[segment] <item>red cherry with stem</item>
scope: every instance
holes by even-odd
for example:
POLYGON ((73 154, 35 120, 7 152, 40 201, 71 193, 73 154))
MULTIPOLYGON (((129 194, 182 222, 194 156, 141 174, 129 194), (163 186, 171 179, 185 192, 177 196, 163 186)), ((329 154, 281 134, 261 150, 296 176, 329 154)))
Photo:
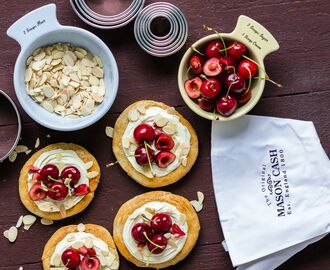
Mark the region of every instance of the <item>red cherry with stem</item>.
POLYGON ((189 68, 197 75, 202 73, 203 71, 203 67, 204 61, 202 57, 198 55, 193 55, 189 60, 189 68))
POLYGON ((47 192, 44 190, 42 188, 40 183, 37 183, 33 185, 29 191, 29 195, 30 197, 33 201, 37 201, 45 199, 47 195, 47 192))
POLYGON ((155 161, 158 167, 162 168, 166 168, 172 163, 173 163, 176 157, 177 156, 173 153, 168 151, 161 151, 160 153, 159 151, 155 157, 155 161))
POLYGON ((152 240, 147 243, 147 246, 150 252, 154 254, 158 254, 162 253, 165 248, 166 248, 167 244, 167 239, 163 236, 165 235, 160 234, 156 234, 149 240, 152 240))
POLYGON ((221 66, 219 58, 213 57, 206 61, 203 68, 204 74, 208 76, 215 76, 219 75, 222 71, 222 64, 221 66))
POLYGON ((147 124, 144 123, 139 125, 134 129, 134 137, 137 143, 143 143, 144 141, 148 142, 152 142, 154 139, 155 133, 153 127, 147 124))
POLYGON ((256 74, 258 70, 258 66, 253 62, 247 59, 243 59, 238 65, 238 73, 242 75, 245 79, 249 79, 250 77, 254 77, 256 74))
POLYGON ((246 86, 244 77, 241 74, 237 73, 233 73, 235 74, 230 74, 226 77, 225 82, 226 87, 232 92, 236 94, 239 94, 246 90, 246 86))
POLYGON ((96 257, 84 257, 81 262, 80 267, 81 265, 81 270, 98 270, 100 266, 100 262, 98 258, 96 257))
POLYGON ((48 188, 47 194, 51 199, 56 200, 61 200, 65 199, 68 193, 68 189, 67 186, 62 183, 55 182, 55 183, 50 184, 50 185, 48 188))
POLYGON ((229 74, 236 73, 236 69, 235 71, 236 66, 234 62, 231 58, 223 56, 219 58, 219 62, 224 66, 224 69, 228 75, 229 74))
POLYGON ((215 106, 214 102, 205 98, 199 98, 197 101, 198 106, 202 109, 206 111, 213 111, 215 107, 215 106))
POLYGON ((186 80, 184 84, 184 85, 186 92, 190 98, 194 99, 198 98, 201 94, 200 92, 200 88, 202 84, 202 80, 198 77, 196 77, 190 80, 186 80))
POLYGON ((201 93, 203 97, 210 99, 214 98, 219 95, 219 94, 221 90, 221 86, 218 80, 217 80, 213 78, 209 78, 209 79, 203 81, 201 88, 201 93))
POLYGON ((216 108, 219 113, 224 116, 229 116, 233 114, 237 107, 237 102, 236 98, 230 95, 227 95, 222 97, 217 101, 216 106, 216 108))
POLYGON ((245 53, 247 51, 245 45, 240 42, 235 42, 230 44, 229 44, 227 52, 227 56, 231 58, 234 62, 238 62, 245 53))
POLYGON ((79 252, 71 248, 68 248, 63 252, 61 257, 62 261, 66 268, 75 268, 79 266, 80 262, 80 257, 79 252))
POLYGON ((237 97, 237 101, 239 106, 245 105, 251 98, 252 97, 252 93, 251 89, 252 88, 248 89, 241 94, 237 97))
POLYGON ((175 144, 173 140, 169 135, 165 134, 161 134, 157 136, 155 140, 155 145, 156 149, 161 150, 171 150, 174 146, 175 144))
POLYGON ((139 243, 143 243, 143 244, 147 242, 147 238, 151 239, 152 238, 154 234, 151 227, 148 224, 144 223, 136 223, 133 227, 131 231, 131 234, 135 241, 136 241, 139 243), (146 233, 146 237, 145 235, 146 233))
POLYGON ((88 185, 86 184, 81 184, 79 185, 73 189, 73 195, 78 196, 82 196, 86 195, 90 193, 90 189, 88 185))
POLYGON ((171 216, 165 213, 156 213, 151 219, 151 220, 150 224, 152 229, 157 232, 164 233, 168 233, 172 226, 172 221, 171 216))
POLYGON ((61 173, 61 178, 63 179, 67 179, 67 178, 71 179, 70 184, 73 185, 77 184, 79 180, 81 175, 80 176, 80 171, 74 166, 68 166, 64 168, 61 173))
POLYGON ((60 178, 59 177, 59 171, 56 165, 50 164, 48 164, 44 166, 40 171, 41 180, 46 184, 47 184, 53 183, 53 179, 52 181, 51 178, 56 179, 60 178))
POLYGON ((172 234, 177 235, 179 237, 186 235, 185 232, 183 232, 179 226, 180 225, 174 224, 173 223, 171 230, 172 234))
POLYGON ((149 161, 148 162, 148 157, 149 154, 150 162, 153 162, 154 158, 154 154, 151 148, 150 147, 146 147, 148 148, 148 155, 145 147, 143 146, 138 146, 136 150, 135 151, 135 156, 136 162, 140 165, 148 165, 149 161))
POLYGON ((207 44, 205 51, 205 54, 207 58, 218 57, 222 56, 222 52, 220 52, 224 49, 222 41, 218 40, 215 41, 211 41, 211 42, 207 44))

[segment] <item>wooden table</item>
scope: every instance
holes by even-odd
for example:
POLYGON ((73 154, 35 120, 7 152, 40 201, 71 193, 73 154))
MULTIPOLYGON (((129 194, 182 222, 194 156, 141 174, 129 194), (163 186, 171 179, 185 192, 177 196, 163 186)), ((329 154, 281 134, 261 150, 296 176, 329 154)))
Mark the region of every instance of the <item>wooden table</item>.
MULTIPOLYGON (((117 61, 120 72, 120 84, 117 98, 109 113, 95 125, 81 131, 65 133, 48 130, 32 121, 20 107, 23 123, 22 143, 33 149, 36 138, 40 137, 41 147, 61 141, 78 143, 90 150, 98 160, 102 169, 102 180, 93 202, 82 214, 47 227, 38 222, 28 231, 19 230, 18 240, 11 245, 4 237, 0 237, 1 270, 17 269, 22 265, 26 269, 42 269, 40 259, 44 245, 49 237, 62 225, 92 222, 100 224, 112 231, 112 223, 117 210, 122 203, 136 195, 148 191, 129 178, 119 166, 105 168, 106 164, 115 160, 111 147, 112 140, 104 134, 105 125, 113 126, 120 112, 133 102, 140 99, 152 99, 161 101, 177 108, 195 127, 200 141, 200 154, 195 165, 189 174, 178 183, 165 189, 192 199, 196 198, 196 191, 203 191, 206 196, 204 209, 199 215, 202 227, 201 233, 196 247, 187 259, 171 269, 197 269, 218 270, 233 269, 228 255, 221 246, 223 237, 217 213, 212 184, 210 162, 210 132, 211 122, 202 119, 193 113, 184 103, 178 91, 176 75, 179 62, 184 51, 196 40, 208 34, 202 29, 202 24, 207 24, 225 32, 231 31, 235 25, 238 16, 244 14, 252 17, 265 26, 279 41, 281 50, 267 57, 265 64, 271 77, 284 85, 284 90, 279 90, 267 82, 263 97, 252 112, 253 114, 292 118, 313 121, 325 150, 330 155, 330 126, 329 115, 330 100, 329 73, 330 67, 329 36, 329 20, 330 2, 318 0, 292 1, 288 0, 278 0, 220 1, 216 0, 202 1, 193 0, 169 1, 177 5, 187 17, 190 31, 188 40, 184 48, 176 55, 162 59, 152 57, 143 52, 135 41, 133 33, 133 24, 118 30, 110 31, 101 31, 85 25, 73 12, 67 0, 56 0, 58 18, 62 24, 78 26, 91 31, 103 39, 112 51, 117 61)), ((5 32, 11 24, 26 13, 49 2, 40 0, 30 1, 0 1, 0 52, 1 56, 0 69, 0 85, 18 104, 14 91, 12 80, 14 64, 20 49, 18 44, 6 36, 5 32)), ((1 172, 0 181, 0 233, 16 223, 18 216, 29 213, 21 204, 18 194, 18 182, 19 170, 28 157, 21 154, 14 163, 6 161, 0 165, 1 172)), ((330 269, 330 236, 307 248, 284 264, 280 269, 298 269, 303 270, 330 269)), ((121 258, 121 269, 137 269, 133 265, 121 258)))

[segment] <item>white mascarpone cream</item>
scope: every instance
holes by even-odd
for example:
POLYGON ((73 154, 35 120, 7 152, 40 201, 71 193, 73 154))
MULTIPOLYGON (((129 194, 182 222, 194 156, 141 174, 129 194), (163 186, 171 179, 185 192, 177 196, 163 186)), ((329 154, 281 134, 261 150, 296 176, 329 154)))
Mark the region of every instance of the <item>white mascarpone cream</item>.
POLYGON ((187 127, 181 123, 179 117, 176 115, 169 113, 165 110, 159 107, 151 107, 146 109, 144 114, 140 114, 140 118, 136 121, 129 121, 129 122, 125 131, 122 138, 122 144, 126 155, 132 166, 139 172, 149 178, 166 176, 167 175, 176 169, 182 164, 184 163, 183 160, 186 159, 190 149, 190 143, 191 135, 187 127), (137 163, 134 154, 137 146, 134 142, 134 135, 133 137, 134 130, 137 126, 143 123, 148 124, 152 126, 157 118, 161 118, 159 117, 167 119, 167 125, 173 127, 175 131, 174 134, 169 134, 175 142, 175 147, 170 151, 175 154, 176 158, 169 166, 165 168, 161 168, 156 165, 155 162, 152 162, 152 166, 154 175, 152 173, 149 166, 142 166, 137 163), (126 149, 124 140, 128 140, 126 139, 129 138, 131 143, 126 149))
MULTIPOLYGON (((78 155, 75 151, 71 150, 56 149, 49 151, 45 152, 40 155, 33 165, 40 168, 48 164, 52 164, 56 165, 59 169, 60 174, 64 167, 72 165, 76 167, 80 172, 81 177, 76 185, 85 184, 89 185, 89 179, 87 175, 87 170, 84 162, 78 155)), ((67 196, 64 200, 56 201, 52 199, 47 196, 44 200, 34 201, 40 210, 46 212, 60 212, 60 206, 64 205, 65 209, 67 210, 73 207, 77 204, 82 200, 84 196, 67 196)), ((34 173, 28 173, 28 190, 30 190, 33 185, 32 177, 34 173)))
POLYGON ((188 225, 186 221, 186 217, 184 214, 180 213, 178 209, 174 206, 165 202, 150 202, 145 204, 141 207, 135 210, 128 218, 124 226, 123 235, 123 239, 126 247, 132 255, 138 260, 144 263, 149 264, 157 264, 166 262, 174 258, 183 248, 187 238, 188 232, 188 225), (152 209, 156 213, 166 213, 170 215, 172 219, 172 223, 179 224, 180 228, 186 235, 177 238, 172 235, 165 249, 159 254, 153 254, 148 250, 147 246, 140 248, 137 247, 137 243, 134 239, 131 234, 132 229, 135 224, 141 222, 146 222, 140 214, 145 214, 152 209), (172 241, 176 244, 172 245, 171 246, 170 241, 172 241))
POLYGON ((75 233, 70 233, 63 239, 57 244, 54 252, 50 260, 50 264, 53 266, 56 266, 56 270, 65 270, 67 269, 63 264, 61 260, 61 256, 64 251, 68 248, 72 247, 77 249, 83 246, 90 246, 91 242, 96 253, 96 257, 100 260, 100 269, 103 269, 103 267, 108 267, 105 269, 117 269, 116 263, 114 263, 115 257, 111 252, 107 244, 101 239, 90 233, 82 232, 73 232, 75 233))

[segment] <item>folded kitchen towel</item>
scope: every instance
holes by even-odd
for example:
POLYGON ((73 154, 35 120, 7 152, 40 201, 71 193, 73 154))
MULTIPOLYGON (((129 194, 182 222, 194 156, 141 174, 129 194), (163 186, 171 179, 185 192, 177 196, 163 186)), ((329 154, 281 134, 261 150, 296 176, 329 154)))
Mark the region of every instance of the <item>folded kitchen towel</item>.
POLYGON ((278 118, 246 115, 232 122, 212 122, 212 147, 211 154, 213 181, 219 215, 227 247, 234 266, 240 266, 239 270, 248 269, 274 269, 279 265, 309 244, 318 240, 330 231, 330 162, 322 147, 312 122, 278 118))

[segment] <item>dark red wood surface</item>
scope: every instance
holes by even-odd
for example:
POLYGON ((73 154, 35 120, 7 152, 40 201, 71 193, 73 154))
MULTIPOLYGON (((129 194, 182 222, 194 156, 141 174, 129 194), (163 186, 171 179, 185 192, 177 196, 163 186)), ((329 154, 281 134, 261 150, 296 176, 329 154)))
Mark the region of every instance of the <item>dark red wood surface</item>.
MULTIPOLYGON (((19 230, 18 240, 11 245, 4 237, 0 237, 0 270, 18 269, 20 265, 27 269, 42 269, 40 259, 44 245, 49 237, 61 226, 68 224, 93 222, 104 226, 112 232, 112 223, 117 210, 121 204, 135 195, 148 191, 133 181, 117 166, 106 169, 105 165, 115 159, 110 146, 112 142, 104 133, 105 125, 113 126, 120 112, 133 102, 140 99, 154 99, 176 107, 195 127, 200 141, 200 153, 196 164, 188 175, 178 183, 165 189, 192 199, 196 198, 196 192, 200 190, 205 194, 206 198, 203 211, 199 215, 202 227, 201 233, 196 247, 187 259, 171 269, 189 270, 201 269, 214 270, 226 270, 233 269, 229 257, 220 244, 223 238, 216 208, 212 184, 210 162, 210 131, 211 123, 193 114, 183 101, 178 91, 176 75, 179 63, 184 50, 196 40, 207 34, 202 28, 202 24, 207 24, 225 32, 232 31, 239 15, 244 14, 252 17, 269 29, 280 43, 280 50, 266 58, 265 64, 271 77, 285 86, 281 91, 267 83, 263 98, 253 110, 253 114, 292 118, 313 121, 315 125, 326 153, 330 156, 330 79, 329 22, 330 2, 321 0, 292 1, 288 0, 203 1, 193 0, 168 1, 177 5, 186 15, 189 25, 189 38, 184 48, 178 53, 168 58, 158 59, 145 54, 135 42, 132 24, 118 30, 98 30, 85 25, 72 11, 68 0, 56 0, 58 20, 63 24, 82 27, 93 32, 103 39, 113 52, 118 64, 120 75, 120 84, 117 98, 109 113, 98 123, 84 130, 65 133, 48 130, 32 121, 19 106, 23 122, 22 143, 33 149, 36 138, 40 137, 42 147, 52 143, 61 141, 78 143, 90 150, 101 164, 102 180, 94 200, 85 212, 79 215, 47 227, 38 222, 28 231, 19 230)), ((0 88, 4 90, 17 102, 12 81, 14 64, 20 48, 17 43, 6 36, 5 32, 12 23, 29 11, 48 3, 42 0, 0 1, 0 88)), ((28 157, 21 153, 14 164, 6 161, 0 165, 0 233, 15 224, 19 216, 28 212, 21 204, 18 194, 18 182, 19 170, 28 157)), ((330 269, 330 236, 310 246, 281 266, 280 269, 303 270, 330 269)), ((121 270, 138 269, 121 258, 121 270)), ((11 125, 10 121, 1 121, 1 125, 11 125)), ((148 4, 155 1, 146 1, 148 4)))

